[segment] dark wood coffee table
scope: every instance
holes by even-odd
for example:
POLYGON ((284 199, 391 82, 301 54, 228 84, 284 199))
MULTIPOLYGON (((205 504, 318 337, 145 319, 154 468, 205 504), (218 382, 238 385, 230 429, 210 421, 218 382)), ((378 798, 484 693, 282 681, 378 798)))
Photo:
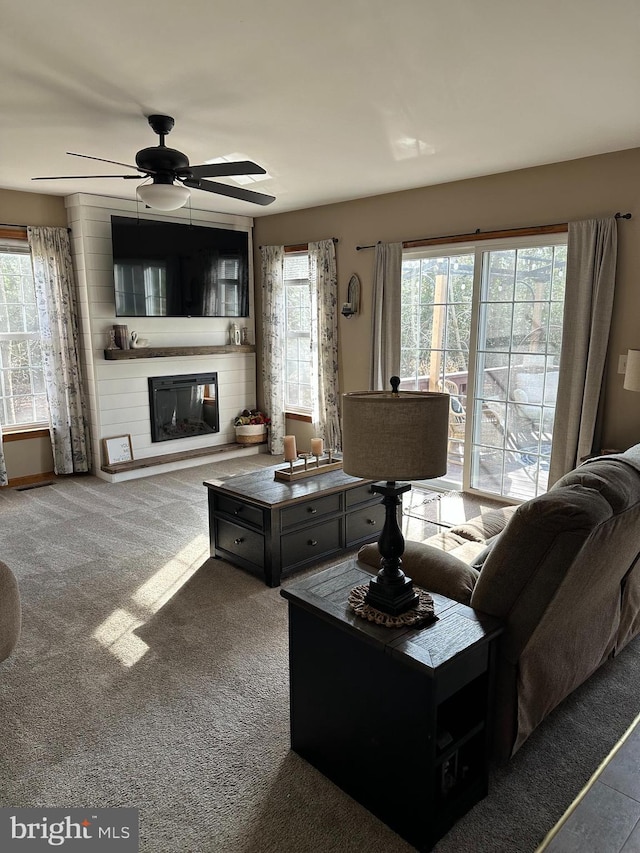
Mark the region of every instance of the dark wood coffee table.
POLYGON ((274 480, 274 470, 283 468, 281 464, 220 482, 204 481, 208 490, 210 545, 211 556, 223 558, 263 578, 268 586, 277 587, 282 577, 345 550, 357 547, 378 537, 384 522, 384 510, 379 495, 371 492, 371 482, 347 475, 341 470, 335 470, 290 483, 274 480))
POLYGON ((496 641, 502 630, 498 620, 432 592, 437 620, 426 627, 391 629, 376 625, 355 615, 347 605, 350 589, 368 581, 371 575, 354 559, 286 586, 280 593, 289 601, 291 744, 294 750, 419 850, 430 850, 455 821, 486 795, 488 787, 488 749, 496 641))

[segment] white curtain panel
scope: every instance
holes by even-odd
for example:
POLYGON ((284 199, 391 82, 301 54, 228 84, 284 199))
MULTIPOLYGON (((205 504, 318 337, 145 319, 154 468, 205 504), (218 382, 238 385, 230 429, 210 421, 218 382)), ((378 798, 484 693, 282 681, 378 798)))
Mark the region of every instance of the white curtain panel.
POLYGON ((79 340, 69 236, 66 228, 40 227, 28 227, 27 232, 31 252, 37 303, 41 330, 46 392, 48 403, 54 466, 56 474, 68 474, 89 471, 89 455, 86 412, 79 356, 79 340))
POLYGON ((7 485, 8 481, 8 477, 7 472, 3 450, 2 441, 2 426, 0 422, 0 486, 7 485))
POLYGON ((262 262, 262 346, 261 350, 262 364, 262 392, 266 413, 271 419, 268 448, 271 454, 282 455, 284 451, 285 420, 284 397, 285 310, 284 289, 284 246, 265 246, 261 248, 262 262))
POLYGON ((383 390, 390 389, 390 376, 399 375, 400 367, 401 333, 401 285, 402 263, 402 243, 386 243, 378 242, 375 248, 372 306, 372 360, 370 374, 370 390, 383 390))
POLYGON ((549 481, 550 486, 588 455, 598 450, 604 371, 611 321, 615 284, 617 253, 617 224, 614 217, 601 220, 594 219, 569 223, 563 333, 549 481))
POLYGON ((335 244, 332 239, 308 244, 309 264, 309 272, 312 300, 312 332, 311 341, 314 365, 317 371, 317 394, 313 414, 314 431, 317 436, 322 437, 327 447, 338 450, 342 448, 340 417, 340 405, 338 367, 338 297, 335 244))

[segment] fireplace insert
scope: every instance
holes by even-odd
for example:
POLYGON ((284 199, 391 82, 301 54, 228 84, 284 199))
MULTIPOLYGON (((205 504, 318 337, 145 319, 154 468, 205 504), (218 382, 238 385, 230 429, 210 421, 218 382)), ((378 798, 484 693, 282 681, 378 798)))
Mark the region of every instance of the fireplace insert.
POLYGON ((151 434, 153 442, 179 439, 215 433, 219 432, 219 418, 217 372, 209 373, 153 377, 148 378, 149 388, 151 434))

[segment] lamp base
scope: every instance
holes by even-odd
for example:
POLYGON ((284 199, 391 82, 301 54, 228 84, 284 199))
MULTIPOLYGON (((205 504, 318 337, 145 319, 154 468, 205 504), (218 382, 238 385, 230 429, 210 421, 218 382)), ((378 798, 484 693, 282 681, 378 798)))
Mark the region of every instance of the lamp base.
POLYGON ((385 482, 372 485, 372 490, 383 496, 382 503, 385 507, 385 522, 378 543, 381 558, 381 568, 376 577, 371 580, 365 602, 372 607, 384 613, 396 616, 419 605, 419 597, 413 587, 413 581, 405 575, 401 568, 402 564, 401 557, 404 551, 404 539, 398 523, 397 513, 401 503, 401 495, 411 489, 410 483, 385 482))
POLYGON ((399 579, 395 578, 393 583, 388 583, 383 575, 370 579, 369 587, 365 600, 366 604, 384 613, 394 616, 399 615, 410 609, 417 607, 420 601, 418 594, 414 591, 413 581, 404 575, 399 579))

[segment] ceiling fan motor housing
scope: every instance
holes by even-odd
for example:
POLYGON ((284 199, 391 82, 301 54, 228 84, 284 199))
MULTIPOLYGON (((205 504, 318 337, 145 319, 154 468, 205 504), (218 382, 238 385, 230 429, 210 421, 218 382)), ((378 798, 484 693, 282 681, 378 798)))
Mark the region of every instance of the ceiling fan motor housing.
POLYGON ((164 172, 173 174, 178 173, 182 175, 189 171, 189 160, 182 152, 163 146, 156 146, 143 149, 137 153, 135 158, 137 166, 143 171, 151 173, 159 173, 164 172))

